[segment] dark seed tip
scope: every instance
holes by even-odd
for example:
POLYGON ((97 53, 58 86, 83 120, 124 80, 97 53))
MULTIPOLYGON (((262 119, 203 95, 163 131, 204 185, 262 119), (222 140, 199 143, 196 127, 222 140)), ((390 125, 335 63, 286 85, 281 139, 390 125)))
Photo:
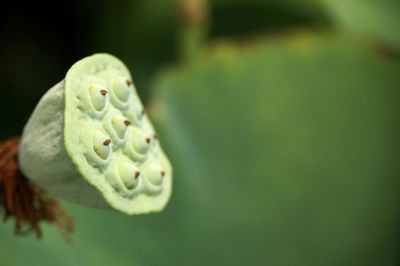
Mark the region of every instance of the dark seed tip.
POLYGON ((126 80, 127 87, 128 85, 129 87, 132 83, 130 80, 126 80))
POLYGON ((136 171, 135 174, 135 179, 136 179, 140 176, 140 172, 138 171, 136 171))
POLYGON ((154 132, 153 137, 154 139, 158 139, 158 135, 155 133, 154 132))
POLYGON ((106 147, 108 145, 112 142, 111 141, 110 139, 106 139, 103 143, 106 147))
POLYGON ((107 94, 107 90, 103 90, 105 89, 101 90, 100 89, 100 93, 103 95, 106 95, 107 94))
POLYGON ((146 112, 145 108, 143 108, 141 112, 141 113, 143 116, 146 112))
POLYGON ((151 139, 150 138, 146 138, 146 142, 149 143, 150 143, 151 139))
POLYGON ((165 175, 165 171, 161 171, 161 176, 164 177, 165 175))
POLYGON ((131 122, 129 120, 125 120, 124 122, 126 126, 132 125, 131 124, 131 122))

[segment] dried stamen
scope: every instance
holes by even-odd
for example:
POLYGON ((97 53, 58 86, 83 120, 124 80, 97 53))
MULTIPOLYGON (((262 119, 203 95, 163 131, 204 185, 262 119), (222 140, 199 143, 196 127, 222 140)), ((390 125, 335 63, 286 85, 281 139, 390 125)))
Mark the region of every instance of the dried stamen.
POLYGON ((106 147, 108 145, 112 142, 111 141, 110 139, 106 139, 103 143, 106 147))
POLYGON ((26 235, 34 232, 39 239, 42 235, 42 231, 40 225, 41 222, 47 222, 56 225, 67 242, 71 242, 70 234, 74 228, 72 220, 57 201, 51 198, 41 189, 23 175, 18 164, 18 154, 20 138, 14 138, 0 144, 0 213, 4 214, 3 222, 10 218, 14 218, 14 232, 18 235, 26 235))

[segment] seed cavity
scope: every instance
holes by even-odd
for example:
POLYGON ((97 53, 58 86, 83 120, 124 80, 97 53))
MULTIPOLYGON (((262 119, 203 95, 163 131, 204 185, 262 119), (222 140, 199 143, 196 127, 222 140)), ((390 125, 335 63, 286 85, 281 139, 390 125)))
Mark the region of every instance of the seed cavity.
POLYGON ((134 189, 138 185, 139 181, 140 172, 135 165, 128 161, 124 161, 119 164, 118 169, 118 174, 122 182, 126 188, 130 189, 134 189))

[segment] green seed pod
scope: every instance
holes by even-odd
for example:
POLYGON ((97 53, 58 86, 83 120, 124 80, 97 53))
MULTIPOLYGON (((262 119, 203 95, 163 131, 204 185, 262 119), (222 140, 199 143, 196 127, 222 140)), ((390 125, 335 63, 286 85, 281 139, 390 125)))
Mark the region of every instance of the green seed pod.
POLYGON ((76 62, 68 72, 65 79, 49 90, 40 101, 24 129, 19 154, 19 162, 22 172, 35 183, 54 195, 83 205, 100 208, 113 208, 127 214, 136 214, 161 211, 167 203, 171 193, 172 177, 172 169, 169 161, 161 149, 158 138, 137 94, 128 69, 119 59, 107 54, 96 54, 76 62))

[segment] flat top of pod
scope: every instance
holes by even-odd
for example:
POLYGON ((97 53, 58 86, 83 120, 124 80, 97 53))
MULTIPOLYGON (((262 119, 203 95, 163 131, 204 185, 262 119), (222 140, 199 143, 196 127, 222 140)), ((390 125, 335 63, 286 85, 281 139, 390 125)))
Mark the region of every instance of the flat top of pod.
POLYGON ((138 214, 158 211, 162 210, 168 201, 171 193, 172 175, 172 168, 167 158, 161 149, 158 138, 141 102, 137 94, 128 69, 122 62, 115 57, 108 54, 95 54, 79 61, 72 66, 66 75, 65 84, 65 116, 64 135, 65 147, 67 152, 83 177, 100 192, 108 204, 115 209, 128 214, 138 214))

